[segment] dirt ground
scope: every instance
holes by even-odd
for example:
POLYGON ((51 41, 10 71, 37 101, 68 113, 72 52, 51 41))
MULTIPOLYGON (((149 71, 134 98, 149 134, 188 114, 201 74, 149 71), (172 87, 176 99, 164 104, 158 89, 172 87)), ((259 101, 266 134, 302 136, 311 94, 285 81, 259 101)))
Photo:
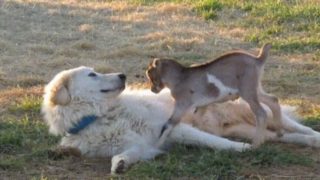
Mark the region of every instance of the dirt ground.
MULTIPOLYGON (((255 54, 260 47, 243 41, 242 36, 246 33, 244 29, 239 28, 229 29, 220 28, 212 21, 205 21, 194 13, 190 7, 167 3, 154 6, 135 6, 122 1, 115 2, 91 1, 79 3, 75 0, 61 0, 57 1, 41 0, 14 0, 12 1, 4 1, 0 7, 0 114, 7 113, 7 107, 14 101, 25 95, 30 94, 41 96, 43 86, 57 73, 62 70, 83 65, 95 67, 100 72, 119 71, 127 73, 129 84, 143 83, 147 81, 144 74, 146 67, 153 57, 173 57, 179 59, 186 64, 201 62, 207 59, 215 57, 222 53, 232 49, 246 49, 255 54)), ((264 81, 267 90, 279 96, 282 102, 298 105, 302 114, 312 114, 320 108, 320 79, 314 79, 314 82, 301 80, 297 83, 291 78, 290 73, 297 77, 303 74, 307 80, 309 70, 320 70, 319 62, 312 61, 313 53, 295 54, 273 53, 266 67, 264 81)), ((0 174, 7 179, 28 179, 40 171, 48 178, 61 179, 86 179, 90 177, 108 178, 108 174, 110 167, 110 159, 91 159, 68 158, 58 162, 51 160, 44 166, 33 164, 18 172, 0 170, 0 174)), ((258 173, 254 170, 247 170, 248 178, 259 179, 261 175, 268 179, 301 179, 301 177, 313 179, 320 179, 320 151, 310 148, 284 145, 284 147, 309 156, 316 161, 318 165, 311 167, 292 166, 288 167, 259 169, 258 173)))

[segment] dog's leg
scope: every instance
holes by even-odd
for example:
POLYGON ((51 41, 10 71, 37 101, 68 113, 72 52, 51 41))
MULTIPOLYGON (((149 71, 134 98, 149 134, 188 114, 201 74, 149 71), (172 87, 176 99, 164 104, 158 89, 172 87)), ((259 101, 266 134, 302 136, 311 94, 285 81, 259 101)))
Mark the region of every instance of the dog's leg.
POLYGON ((297 122, 293 119, 288 116, 285 112, 283 112, 282 117, 282 122, 285 130, 296 133, 301 133, 307 135, 314 135, 320 138, 320 133, 316 131, 309 127, 303 125, 297 122))
POLYGON ((276 129, 278 136, 281 136, 283 132, 282 131, 283 126, 282 121, 282 115, 281 108, 279 103, 278 98, 272 95, 269 95, 265 93, 261 90, 260 89, 259 96, 259 100, 268 106, 271 110, 273 115, 273 119, 276 126, 276 129))
MULTIPOLYGON (((236 124, 224 129, 223 136, 229 137, 233 137, 242 138, 253 140, 256 134, 256 127, 252 125, 246 124, 236 124)), ((277 137, 276 133, 273 132, 267 129, 265 132, 265 140, 272 140, 276 138, 277 137)))
POLYGON ((157 155, 163 153, 160 150, 150 146, 139 145, 135 145, 121 153, 112 157, 111 171, 112 174, 121 173, 125 171, 130 165, 137 162, 141 160, 146 160, 154 158, 157 155))
POLYGON ((314 147, 320 148, 320 137, 312 135, 308 135, 297 133, 286 133, 282 135, 284 136, 278 137, 277 136, 278 141, 286 143, 292 143, 296 144, 309 146, 314 147))
MULTIPOLYGON (((312 135, 307 135, 299 133, 285 133, 280 137, 278 136, 276 132, 271 131, 267 129, 266 132, 265 136, 267 141, 273 141, 277 142, 290 143, 309 146, 314 147, 320 147, 320 137, 319 137, 312 135)), ((232 137, 237 137, 249 139, 253 139, 253 138, 255 134, 255 127, 247 124, 238 124, 226 129, 223 135, 225 136, 232 137)))
POLYGON ((184 123, 180 123, 175 127, 170 135, 170 140, 176 142, 192 145, 205 146, 215 149, 224 150, 228 150, 243 151, 250 148, 252 146, 249 144, 228 140, 228 139, 213 135, 200 130, 193 127, 184 123))

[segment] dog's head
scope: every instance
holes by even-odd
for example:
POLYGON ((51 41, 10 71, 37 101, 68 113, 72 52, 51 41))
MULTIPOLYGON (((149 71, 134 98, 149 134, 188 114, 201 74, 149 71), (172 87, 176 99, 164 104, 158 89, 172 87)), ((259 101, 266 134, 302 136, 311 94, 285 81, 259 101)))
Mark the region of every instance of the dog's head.
POLYGON ((107 104, 111 103, 113 98, 114 99, 124 90, 126 77, 124 74, 118 73, 101 74, 96 72, 91 68, 87 67, 80 67, 63 71, 57 74, 48 84, 45 88, 44 100, 42 106, 42 113, 50 128, 50 132, 54 134, 64 134, 69 129, 81 118, 86 115, 89 115, 93 113, 100 113, 100 110, 107 110, 107 104))
POLYGON ((53 105, 67 105, 71 100, 78 99, 82 101, 91 102, 89 101, 95 102, 99 101, 104 100, 108 97, 116 96, 124 90, 125 86, 126 75, 119 73, 101 74, 96 72, 90 67, 80 67, 64 71, 57 74, 50 83, 46 86, 45 91, 45 100, 49 101, 53 105))
POLYGON ((162 72, 162 60, 158 58, 157 58, 150 62, 150 63, 146 72, 146 75, 149 80, 151 84, 151 91, 155 93, 159 93, 165 86, 163 82, 162 81, 162 76, 161 78, 162 72))

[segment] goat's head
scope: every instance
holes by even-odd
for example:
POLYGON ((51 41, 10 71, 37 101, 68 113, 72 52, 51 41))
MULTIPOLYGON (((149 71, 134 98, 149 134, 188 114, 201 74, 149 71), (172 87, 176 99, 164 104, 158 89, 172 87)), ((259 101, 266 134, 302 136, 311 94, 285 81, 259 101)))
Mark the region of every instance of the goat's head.
POLYGON ((151 91, 155 93, 159 93, 165 86, 163 82, 162 81, 162 66, 161 59, 157 58, 150 63, 146 72, 147 77, 149 80, 151 84, 151 91))

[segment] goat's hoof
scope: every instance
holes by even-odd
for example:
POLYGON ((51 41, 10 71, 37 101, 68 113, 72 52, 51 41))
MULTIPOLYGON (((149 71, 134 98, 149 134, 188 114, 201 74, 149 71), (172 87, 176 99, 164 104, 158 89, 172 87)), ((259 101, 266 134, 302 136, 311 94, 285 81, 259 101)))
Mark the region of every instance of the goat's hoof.
POLYGON ((120 160, 117 165, 117 168, 115 169, 115 173, 120 174, 118 173, 123 173, 125 169, 125 161, 124 160, 120 160))
POLYGON ((125 172, 127 166, 124 158, 123 157, 119 157, 117 156, 112 158, 112 163, 111 174, 120 174, 124 172, 125 172))

